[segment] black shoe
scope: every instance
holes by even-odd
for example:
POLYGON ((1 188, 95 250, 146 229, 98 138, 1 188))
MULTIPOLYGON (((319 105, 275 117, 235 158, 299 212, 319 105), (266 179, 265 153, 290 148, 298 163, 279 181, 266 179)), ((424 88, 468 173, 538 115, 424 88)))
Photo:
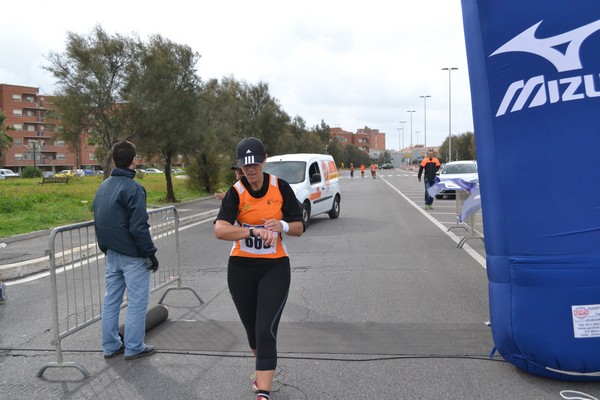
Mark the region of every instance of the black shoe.
POLYGON ((124 353, 125 347, 125 346, 123 343, 120 348, 115 352, 111 354, 106 355, 105 353, 104 358, 105 359, 110 359, 114 357, 124 353))
POLYGON ((142 352, 132 355, 128 356, 124 356, 125 360, 132 360, 150 355, 156 352, 155 347, 150 345, 146 345, 144 350, 142 352))

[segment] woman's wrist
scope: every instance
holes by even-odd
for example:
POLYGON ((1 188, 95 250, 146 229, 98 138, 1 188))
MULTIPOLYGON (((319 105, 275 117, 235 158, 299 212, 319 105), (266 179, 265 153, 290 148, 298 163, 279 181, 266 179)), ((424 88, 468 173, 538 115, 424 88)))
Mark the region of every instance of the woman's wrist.
POLYGON ((282 220, 280 220, 281 225, 282 223, 282 228, 281 232, 283 233, 287 233, 289 230, 289 225, 286 221, 282 220))

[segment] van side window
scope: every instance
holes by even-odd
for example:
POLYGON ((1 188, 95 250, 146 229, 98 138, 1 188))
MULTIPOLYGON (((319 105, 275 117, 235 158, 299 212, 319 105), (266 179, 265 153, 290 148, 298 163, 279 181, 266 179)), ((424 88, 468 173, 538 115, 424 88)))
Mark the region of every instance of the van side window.
MULTIPOLYGON (((320 174, 320 171, 319 166, 317 162, 314 162, 310 165, 309 170, 309 176, 312 183, 312 178, 314 174, 320 174)), ((321 179, 322 181, 322 177, 321 175, 321 179)))

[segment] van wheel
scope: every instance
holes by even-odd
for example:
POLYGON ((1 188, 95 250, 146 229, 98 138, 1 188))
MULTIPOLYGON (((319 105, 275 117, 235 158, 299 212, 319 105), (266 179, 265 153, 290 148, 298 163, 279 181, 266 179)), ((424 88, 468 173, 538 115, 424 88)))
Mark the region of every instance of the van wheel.
POLYGON ((332 209, 330 210, 328 214, 331 219, 335 219, 339 217, 340 211, 340 197, 338 196, 336 196, 333 203, 332 209))
POLYGON ((306 203, 303 203, 301 207, 302 211, 302 219, 305 226, 306 227, 307 227, 310 219, 310 205, 306 203))

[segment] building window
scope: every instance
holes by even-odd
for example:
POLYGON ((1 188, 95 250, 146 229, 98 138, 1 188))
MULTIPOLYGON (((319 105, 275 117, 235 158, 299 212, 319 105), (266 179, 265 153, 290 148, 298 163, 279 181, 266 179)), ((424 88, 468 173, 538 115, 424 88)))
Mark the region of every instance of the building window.
POLYGON ((33 131, 35 130, 35 126, 33 125, 27 125, 27 131, 33 131))
POLYGON ((62 160, 66 159, 66 158, 65 154, 61 153, 57 153, 56 155, 56 159, 58 160, 62 160))
POLYGON ((63 146, 65 145, 65 141, 63 140, 55 140, 54 142, 54 146, 63 146))
POLYGON ((96 160, 95 155, 95 153, 89 153, 89 160, 94 161, 96 160))
POLYGON ((22 116, 22 110, 20 109, 14 109, 13 111, 13 115, 18 116, 22 116))
POLYGON ((31 117, 35 116, 35 112, 32 110, 27 110, 26 115, 29 116, 33 116, 31 117))
POLYGON ((27 95, 26 100, 30 102, 34 102, 34 100, 35 100, 33 96, 28 96, 27 95))
POLYGON ((14 145, 23 145, 23 140, 20 138, 14 138, 14 145))
POLYGON ((12 100, 15 101, 21 101, 22 98, 20 94, 13 94, 12 96, 12 100))
POLYGON ((24 160, 23 159, 23 154, 19 153, 16 153, 15 156, 15 160, 20 161, 24 160))
POLYGON ((13 124, 13 126, 14 130, 18 131, 22 131, 23 129, 23 125, 21 124, 13 124))

